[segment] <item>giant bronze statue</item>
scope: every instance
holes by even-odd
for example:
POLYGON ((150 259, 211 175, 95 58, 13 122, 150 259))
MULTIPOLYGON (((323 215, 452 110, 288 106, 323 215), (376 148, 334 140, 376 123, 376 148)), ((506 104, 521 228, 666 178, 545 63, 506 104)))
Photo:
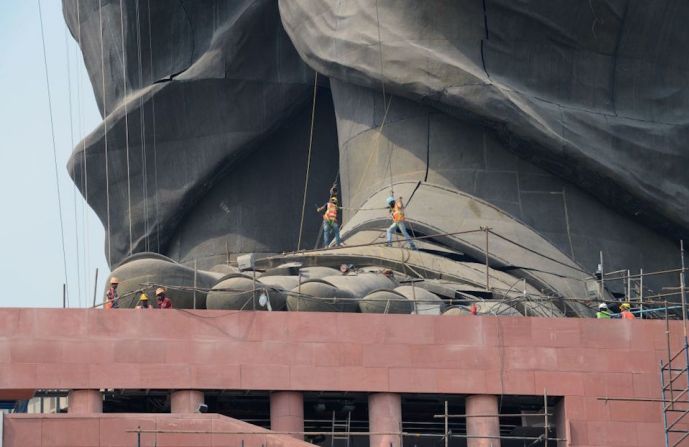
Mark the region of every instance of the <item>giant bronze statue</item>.
MULTIPOLYGON (((196 307, 439 313, 448 305, 463 313, 472 303, 480 312, 587 316, 595 300, 632 292, 615 282, 603 293, 593 275, 602 253, 606 270, 671 270, 679 264, 678 240, 687 235, 689 198, 689 59, 682 53, 689 43, 689 4, 676 0, 515 1, 511 0, 236 0, 169 1, 165 0, 63 0, 64 15, 73 36, 78 41, 104 121, 73 150, 69 173, 106 228, 106 258, 127 289, 165 285, 177 307, 196 307), (322 218, 314 209, 326 202, 331 184, 338 183, 344 247, 314 250, 322 218), (392 222, 386 200, 403 196, 406 222, 420 250, 408 250, 402 238, 386 248, 385 231, 392 222), (254 253, 257 269, 239 274, 233 265, 238 255, 254 253)), ((665 283, 661 277, 649 278, 644 287, 658 291, 665 283)))

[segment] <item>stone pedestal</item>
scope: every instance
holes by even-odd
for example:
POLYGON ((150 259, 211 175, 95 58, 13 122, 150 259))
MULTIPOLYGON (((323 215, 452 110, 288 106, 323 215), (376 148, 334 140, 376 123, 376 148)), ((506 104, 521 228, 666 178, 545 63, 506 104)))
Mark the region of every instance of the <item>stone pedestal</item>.
MULTIPOLYGON (((270 394, 270 410, 271 430, 281 432, 304 432, 304 412, 303 393, 292 391, 275 391, 270 394)), ((295 433, 289 436, 302 440, 305 437, 301 434, 295 433)))
MULTIPOLYGON (((369 395, 368 403, 369 417, 369 430, 373 433, 397 433, 401 431, 401 395, 393 393, 376 393, 369 395)), ((391 434, 379 435, 372 434, 370 437, 370 447, 400 447, 400 436, 391 434)))
POLYGON ((498 411, 498 398, 494 395, 474 395, 466 397, 467 433, 470 437, 467 440, 467 447, 500 447, 501 443, 499 438, 500 434, 498 411))
POLYGON ((171 413, 196 413, 200 405, 204 403, 204 396, 203 392, 196 390, 179 390, 171 392, 171 413))
POLYGON ((102 413, 103 405, 103 399, 99 390, 89 389, 85 390, 70 390, 68 396, 68 413, 73 414, 85 414, 102 413))

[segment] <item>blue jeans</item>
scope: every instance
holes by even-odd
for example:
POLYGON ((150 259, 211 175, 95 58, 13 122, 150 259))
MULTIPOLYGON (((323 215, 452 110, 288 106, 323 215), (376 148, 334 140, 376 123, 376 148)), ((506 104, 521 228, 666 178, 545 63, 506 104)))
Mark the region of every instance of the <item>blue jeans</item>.
POLYGON ((388 247, 392 242, 392 235, 393 231, 398 228, 403 235, 412 250, 418 250, 414 242, 411 238, 407 231, 404 221, 395 222, 387 229, 386 238, 388 247))
POLYGON ((339 226, 336 221, 323 220, 323 234, 324 246, 327 247, 329 246, 333 236, 335 240, 335 245, 337 246, 341 245, 339 226))

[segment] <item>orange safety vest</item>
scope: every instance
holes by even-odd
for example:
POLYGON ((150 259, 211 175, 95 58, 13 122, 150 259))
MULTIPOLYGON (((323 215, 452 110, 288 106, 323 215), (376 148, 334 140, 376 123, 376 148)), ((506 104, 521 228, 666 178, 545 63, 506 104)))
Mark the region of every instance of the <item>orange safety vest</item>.
POLYGON ((621 313, 622 320, 623 319, 628 319, 632 320, 637 318, 635 316, 631 311, 627 310, 626 310, 621 313))
POLYGON ((405 220, 404 212, 403 211, 402 206, 401 208, 397 202, 396 202, 393 209, 392 214, 393 222, 400 222, 405 220))
POLYGON ((106 300, 104 304, 104 309, 112 309, 115 303, 115 299, 119 298, 118 297, 115 289, 111 287, 107 290, 106 296, 106 300))
POLYGON ((337 204, 330 202, 327 203, 327 208, 325 214, 323 215, 323 219, 329 221, 333 222, 337 220, 337 204))

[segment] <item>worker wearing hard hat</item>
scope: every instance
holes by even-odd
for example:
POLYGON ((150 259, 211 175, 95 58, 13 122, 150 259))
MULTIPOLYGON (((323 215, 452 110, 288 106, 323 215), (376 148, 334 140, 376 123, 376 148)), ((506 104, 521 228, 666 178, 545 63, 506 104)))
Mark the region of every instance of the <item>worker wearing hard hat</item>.
POLYGON ((323 215, 323 239, 325 248, 329 246, 333 237, 336 246, 342 245, 341 244, 339 225, 337 221, 338 209, 339 209, 337 196, 332 195, 327 203, 317 209, 317 212, 326 211, 323 215))
POLYGON ((172 307, 172 303, 170 299, 166 296, 166 292, 164 288, 160 287, 158 288, 157 288, 155 292, 157 299, 158 308, 161 309, 171 309, 172 307))
POLYGON ((598 307, 598 311, 596 314, 596 318, 601 319, 609 319, 611 318, 611 314, 609 309, 606 303, 600 303, 598 307))
POLYGON ((151 309, 153 308, 149 302, 149 301, 148 297, 144 291, 140 295, 138 303, 135 308, 140 309, 151 309))
POLYGON ((627 319, 632 320, 636 318, 634 314, 631 311, 631 305, 628 303, 622 303, 620 306, 620 314, 622 319, 627 319))
POLYGON ((111 277, 110 282, 110 286, 107 290, 103 308, 105 309, 119 308, 119 297, 117 289, 119 282, 118 278, 114 277, 111 277))
POLYGON ((387 246, 391 246, 392 242, 392 234, 395 229, 399 229, 412 250, 418 250, 414 242, 409 235, 406 228, 404 211, 405 209, 401 196, 396 201, 391 194, 386 201, 389 209, 388 210, 392 218, 393 222, 387 230, 386 236, 387 246))

